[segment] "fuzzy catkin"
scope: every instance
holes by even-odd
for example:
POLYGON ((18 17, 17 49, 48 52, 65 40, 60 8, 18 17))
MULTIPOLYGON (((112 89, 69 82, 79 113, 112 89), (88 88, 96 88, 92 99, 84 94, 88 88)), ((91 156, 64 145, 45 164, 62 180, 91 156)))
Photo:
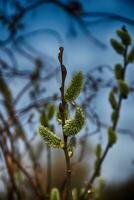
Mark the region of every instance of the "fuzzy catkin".
POLYGON ((64 146, 64 144, 61 139, 46 127, 42 126, 40 126, 39 129, 39 133, 43 139, 45 143, 47 143, 50 147, 57 148, 63 148, 64 146))
POLYGON ((63 134, 67 136, 71 136, 76 134, 81 130, 83 126, 85 121, 85 117, 83 112, 81 108, 82 107, 77 107, 76 109, 76 113, 74 119, 70 119, 66 121, 65 125, 63 127, 63 134))
POLYGON ((77 72, 73 77, 67 89, 66 90, 65 95, 64 97, 66 102, 71 102, 75 101, 75 100, 78 96, 82 88, 83 84, 83 76, 82 72, 77 72))

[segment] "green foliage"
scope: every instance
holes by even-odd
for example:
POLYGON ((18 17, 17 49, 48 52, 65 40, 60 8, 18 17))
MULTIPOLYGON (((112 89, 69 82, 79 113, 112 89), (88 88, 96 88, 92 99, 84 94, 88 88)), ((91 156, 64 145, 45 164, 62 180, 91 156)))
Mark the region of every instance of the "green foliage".
POLYGON ((65 98, 64 96, 66 102, 71 102, 75 101, 75 100, 78 96, 79 95, 83 85, 83 76, 82 72, 77 72, 73 77, 67 89, 66 88, 65 96, 65 98))
POLYGON ((60 200, 60 194, 58 189, 57 188, 53 188, 51 191, 50 200, 60 200))
POLYGON ((61 139, 46 127, 42 126, 40 126, 39 129, 39 133, 43 139, 45 143, 47 143, 50 147, 57 148, 63 148, 64 146, 64 144, 61 139))
POLYGON ((124 45, 130 45, 132 41, 130 36, 127 30, 121 29, 119 30, 116 31, 116 32, 118 36, 119 36, 121 40, 124 45))
POLYGON ((117 41, 118 40, 112 39, 111 40, 111 44, 115 51, 119 54, 123 55, 125 51, 125 50, 122 44, 117 41))
POLYGON ((121 64, 116 64, 115 67, 114 71, 115 75, 115 77, 117 80, 120 79, 122 80, 123 78, 123 69, 121 64))
POLYGON ((119 80, 118 83, 119 85, 119 89, 122 96, 122 98, 126 99, 128 96, 130 90, 126 82, 122 80, 119 80))
POLYGON ((85 117, 83 112, 81 108, 82 107, 77 107, 76 109, 76 113, 74 118, 72 119, 66 120, 65 125, 63 127, 63 134, 67 136, 71 136, 76 134, 81 130, 83 126, 85 121, 85 117))
POLYGON ((111 126, 108 130, 108 136, 109 146, 111 147, 115 144, 117 140, 117 136, 115 131, 114 131, 112 127, 111 126))

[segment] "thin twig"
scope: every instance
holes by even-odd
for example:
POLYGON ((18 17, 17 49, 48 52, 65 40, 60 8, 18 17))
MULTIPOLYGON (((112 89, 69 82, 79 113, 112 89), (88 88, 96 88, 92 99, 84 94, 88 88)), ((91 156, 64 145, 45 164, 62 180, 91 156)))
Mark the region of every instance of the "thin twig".
MULTIPOLYGON (((63 64, 63 48, 61 47, 60 46, 59 51, 60 51, 58 56, 60 64, 61 69, 61 73, 62 81, 60 89, 61 93, 61 102, 59 106, 59 110, 61 114, 62 125, 62 129, 63 131, 63 127, 65 124, 66 117, 65 114, 67 104, 66 103, 64 97, 65 80, 67 72, 65 66, 63 64)), ((67 175, 66 188, 66 193, 65 198, 66 200, 70 200, 72 199, 71 194, 71 169, 70 158, 68 154, 67 144, 68 138, 68 137, 63 134, 64 142, 64 153, 66 161, 66 171, 67 175)))

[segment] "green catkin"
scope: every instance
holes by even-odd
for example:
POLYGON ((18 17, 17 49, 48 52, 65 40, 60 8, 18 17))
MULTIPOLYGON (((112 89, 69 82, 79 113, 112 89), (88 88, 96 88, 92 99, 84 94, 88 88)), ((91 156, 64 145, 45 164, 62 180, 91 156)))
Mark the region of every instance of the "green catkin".
POLYGON ((82 88, 83 84, 83 76, 82 72, 77 72, 73 77, 67 89, 66 90, 65 95, 64 97, 66 102, 71 102, 75 101, 75 100, 78 96, 82 88))
POLYGON ((76 108, 76 113, 74 119, 72 119, 66 120, 66 122, 64 126, 63 127, 63 134, 67 136, 71 136, 76 134, 81 130, 83 126, 85 121, 85 117, 83 112, 81 108, 79 107, 76 108))
POLYGON ((43 139, 45 143, 47 143, 50 147, 57 148, 63 148, 64 146, 64 144, 61 139, 46 127, 42 126, 40 126, 39 129, 39 133, 43 139))

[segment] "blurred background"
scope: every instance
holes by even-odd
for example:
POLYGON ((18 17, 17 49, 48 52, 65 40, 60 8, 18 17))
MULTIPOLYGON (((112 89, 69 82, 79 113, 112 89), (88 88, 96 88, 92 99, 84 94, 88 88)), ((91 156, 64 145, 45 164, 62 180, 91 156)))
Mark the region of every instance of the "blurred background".
MULTIPOLYGON (((95 146, 98 142, 104 149, 107 141, 106 129, 110 126, 110 120, 111 108, 108 101, 108 96, 110 89, 116 85, 114 78, 113 68, 116 63, 122 62, 121 57, 114 52, 109 42, 111 37, 117 37, 115 31, 125 25, 131 36, 133 37, 134 31, 134 0, 101 0, 97 1, 93 0, 34 0, 30 1, 26 0, 0 0, 0 199, 41 199, 43 195, 48 193, 51 187, 57 187, 62 190, 64 184, 65 174, 65 169, 64 156, 62 150, 51 150, 43 142, 38 133, 38 128, 41 120, 45 120, 51 110, 56 113, 57 108, 60 101, 60 69, 58 61, 58 53, 60 45, 64 47, 64 63, 67 69, 68 74, 66 83, 68 83, 73 73, 82 70, 85 78, 84 88, 77 102, 85 109, 87 118, 85 127, 78 136, 73 157, 71 160, 73 169, 73 182, 72 186, 79 188, 85 185, 93 171, 93 167, 95 158, 95 146)), ((118 140, 115 146, 110 150, 106 159, 103 163, 101 177, 105 183, 105 188, 101 198, 111 200, 115 199, 134 200, 134 96, 134 66, 130 65, 126 78, 128 83, 131 87, 131 93, 128 98, 123 104, 121 111, 121 115, 117 130, 118 134, 118 140)), ((56 116, 51 115, 47 123, 55 132, 61 136, 61 130, 56 120, 56 116)))

